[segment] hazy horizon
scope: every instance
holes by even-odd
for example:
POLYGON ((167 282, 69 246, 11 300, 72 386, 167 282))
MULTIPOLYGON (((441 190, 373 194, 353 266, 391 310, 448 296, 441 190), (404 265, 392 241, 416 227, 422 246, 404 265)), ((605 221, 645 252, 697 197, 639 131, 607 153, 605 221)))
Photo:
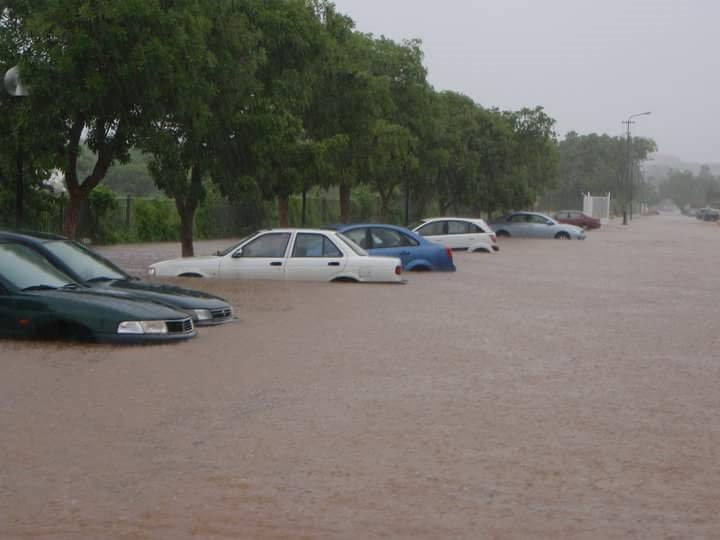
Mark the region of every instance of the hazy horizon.
POLYGON ((715 28, 720 17, 720 5, 708 0, 648 0, 595 2, 591 0, 509 0, 479 3, 473 0, 447 0, 443 3, 420 0, 335 0, 338 11, 352 17, 359 31, 398 40, 421 38, 430 83, 438 90, 452 90, 468 95, 481 105, 503 109, 542 106, 556 121, 557 134, 563 138, 567 132, 624 134, 623 121, 633 114, 649 111, 653 114, 636 119, 631 134, 655 139, 661 154, 671 154, 685 161, 705 163, 720 162, 720 153, 714 142, 720 139, 720 104, 714 95, 720 86, 720 76, 711 55, 720 49, 720 35, 715 28))

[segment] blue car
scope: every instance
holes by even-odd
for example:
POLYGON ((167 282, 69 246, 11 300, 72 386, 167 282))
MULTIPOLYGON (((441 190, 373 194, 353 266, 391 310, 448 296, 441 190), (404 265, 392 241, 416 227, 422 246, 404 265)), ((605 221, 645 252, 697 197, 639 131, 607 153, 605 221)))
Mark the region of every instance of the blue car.
POLYGON ((456 271, 452 256, 452 252, 449 248, 429 241, 411 230, 398 226, 383 224, 358 224, 333 227, 373 255, 382 256, 391 256, 400 258, 404 271, 456 271))

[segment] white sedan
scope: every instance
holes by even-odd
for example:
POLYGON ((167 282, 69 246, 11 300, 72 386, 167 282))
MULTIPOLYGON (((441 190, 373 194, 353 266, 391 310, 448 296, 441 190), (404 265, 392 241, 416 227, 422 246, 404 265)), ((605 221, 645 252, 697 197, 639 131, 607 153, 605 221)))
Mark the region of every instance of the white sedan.
POLYGON ((154 263, 149 268, 150 276, 261 279, 327 281, 380 282, 402 282, 402 267, 399 258, 371 256, 351 240, 340 233, 334 231, 306 229, 274 229, 258 232, 216 255, 181 258, 154 263))
POLYGON ((471 252, 480 251, 492 253, 499 250, 496 235, 483 219, 444 217, 424 220, 412 230, 431 241, 444 245, 453 249, 463 249, 471 252))

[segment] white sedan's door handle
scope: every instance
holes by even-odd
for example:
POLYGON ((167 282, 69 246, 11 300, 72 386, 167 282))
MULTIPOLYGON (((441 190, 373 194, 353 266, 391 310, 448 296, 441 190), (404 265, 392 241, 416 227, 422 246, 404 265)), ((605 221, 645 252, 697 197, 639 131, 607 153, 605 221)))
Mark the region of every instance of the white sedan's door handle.
POLYGON ((274 261, 269 263, 271 267, 272 266, 282 266, 282 262, 276 261, 274 261))

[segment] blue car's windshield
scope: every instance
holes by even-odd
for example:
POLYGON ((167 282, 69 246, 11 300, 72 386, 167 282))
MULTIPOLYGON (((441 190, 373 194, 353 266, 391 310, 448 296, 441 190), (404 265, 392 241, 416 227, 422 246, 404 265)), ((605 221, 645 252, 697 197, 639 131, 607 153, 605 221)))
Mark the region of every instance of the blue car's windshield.
POLYGON ((50 241, 43 244, 45 248, 64 262, 70 269, 81 277, 83 281, 90 281, 103 279, 110 280, 123 280, 129 278, 116 267, 96 254, 90 251, 74 242, 65 240, 59 240, 57 241, 50 241))
POLYGON ((0 243, 0 274, 11 284, 21 290, 30 288, 41 289, 51 289, 63 287, 73 283, 71 278, 56 268, 43 257, 33 250, 22 245, 7 243, 0 243))

